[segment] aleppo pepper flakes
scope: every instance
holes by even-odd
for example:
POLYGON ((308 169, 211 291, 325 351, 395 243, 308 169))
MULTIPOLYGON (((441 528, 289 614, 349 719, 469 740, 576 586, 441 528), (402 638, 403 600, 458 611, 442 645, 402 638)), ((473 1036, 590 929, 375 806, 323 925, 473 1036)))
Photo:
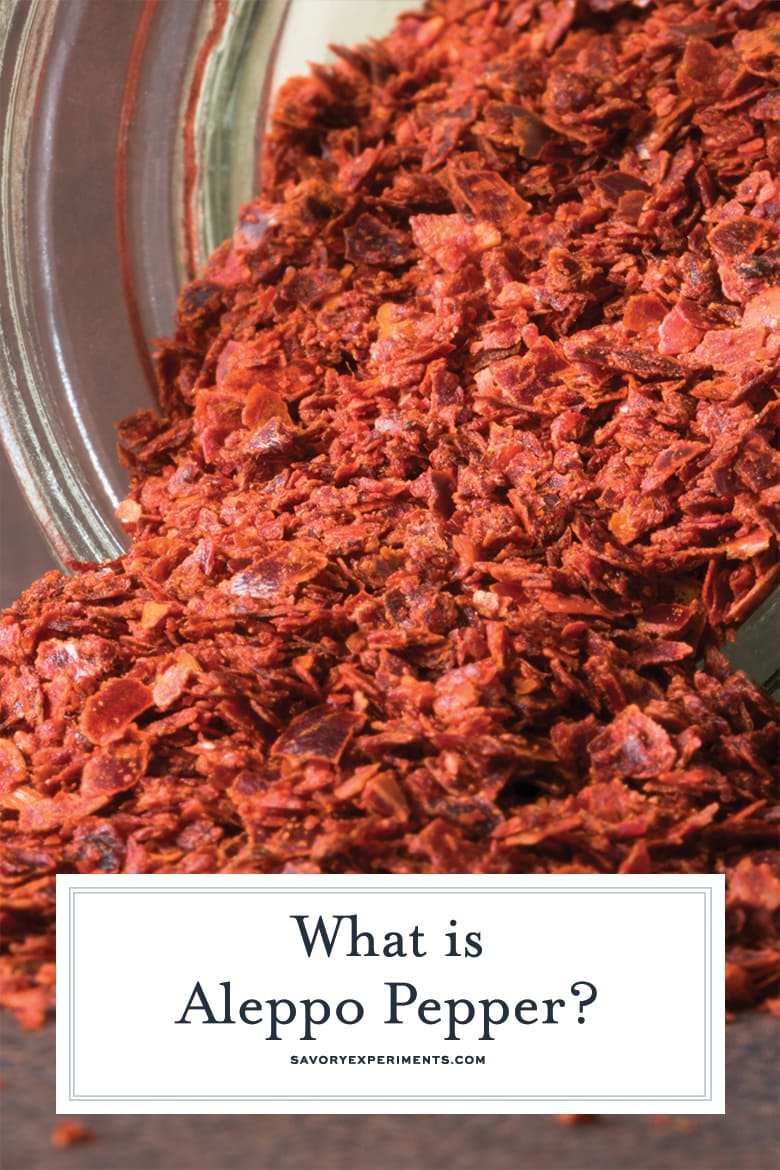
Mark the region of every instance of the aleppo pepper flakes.
POLYGON ((52 1147, 62 1149, 68 1148, 74 1145, 92 1142, 96 1140, 96 1133, 90 1128, 77 1121, 66 1121, 57 1124, 52 1131, 50 1137, 50 1143, 52 1147))
POLYGON ((434 0, 423 13, 403 16, 389 36, 282 86, 267 143, 262 192, 179 301, 176 334, 156 354, 161 415, 139 412, 120 428, 133 488, 119 513, 133 539, 126 556, 67 578, 52 572, 31 586, 0 622, 0 770, 7 949, 2 964, 2 1002, 33 1026, 53 999, 54 872, 726 872, 728 996, 737 1007, 768 998, 778 972, 777 711, 769 696, 726 662, 717 645, 777 583, 777 373, 780 343, 779 21, 770 4, 733 0, 718 4, 434 0))

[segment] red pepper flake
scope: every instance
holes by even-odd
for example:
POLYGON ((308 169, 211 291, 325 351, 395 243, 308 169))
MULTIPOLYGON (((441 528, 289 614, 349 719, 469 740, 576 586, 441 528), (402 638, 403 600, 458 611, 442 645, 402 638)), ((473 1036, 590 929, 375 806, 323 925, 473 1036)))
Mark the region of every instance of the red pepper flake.
POLYGON ((88 1143, 96 1140, 97 1135, 92 1129, 76 1121, 66 1121, 58 1124, 51 1132, 50 1143, 54 1148, 63 1149, 78 1144, 88 1143))
POLYGON ((616 775, 622 778, 649 779, 673 767, 677 758, 677 753, 669 735, 664 728, 646 715, 636 705, 628 705, 611 723, 608 729, 596 736, 588 746, 593 776, 608 778, 616 775))
POLYGON ((111 744, 91 755, 83 767, 80 791, 84 796, 105 795, 109 797, 132 787, 144 772, 148 751, 145 744, 131 741, 117 744, 111 744))
POLYGON ((23 755, 11 740, 5 739, 0 739, 0 793, 10 793, 23 784, 27 774, 27 766, 23 755))
POLYGON ((296 760, 317 759, 337 763, 354 732, 358 720, 350 712, 321 706, 312 708, 291 720, 285 731, 271 747, 272 754, 290 757, 296 760))
POLYGON ((122 737, 131 723, 154 703, 152 694, 148 687, 132 678, 109 679, 85 704, 80 722, 81 730, 95 744, 108 744, 122 737))

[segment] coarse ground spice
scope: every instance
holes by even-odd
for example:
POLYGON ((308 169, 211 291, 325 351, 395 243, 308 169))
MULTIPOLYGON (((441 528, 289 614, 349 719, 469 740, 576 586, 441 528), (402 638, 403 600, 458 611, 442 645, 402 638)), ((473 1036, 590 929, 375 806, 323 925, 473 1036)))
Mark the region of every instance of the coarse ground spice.
POLYGON ((65 1149, 77 1144, 81 1144, 94 1141, 97 1135, 92 1129, 76 1121, 65 1121, 57 1124, 50 1135, 50 1143, 54 1148, 65 1149))
POLYGON ((776 995, 778 876, 775 703, 717 648, 777 582, 777 374, 780 349, 780 21, 771 3, 432 0, 423 13, 404 16, 390 35, 282 87, 268 140, 262 192, 180 300, 175 337, 156 354, 161 415, 140 412, 120 427, 133 487, 119 511, 133 544, 116 562, 43 576, 5 613, 0 626, 0 763, 6 939, 0 1000, 33 1027, 52 1001, 55 872, 726 872, 728 996, 735 1007, 776 995))

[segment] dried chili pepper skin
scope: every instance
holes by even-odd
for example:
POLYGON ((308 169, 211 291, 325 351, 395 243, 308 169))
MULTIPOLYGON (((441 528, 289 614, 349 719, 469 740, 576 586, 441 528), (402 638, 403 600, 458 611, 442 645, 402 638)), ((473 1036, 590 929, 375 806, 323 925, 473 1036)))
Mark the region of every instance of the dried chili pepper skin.
POLYGON ((117 562, 39 580, 0 618, 0 862, 9 917, 0 999, 31 1027, 52 1001, 55 872, 725 872, 729 1005, 776 1004, 780 855, 777 849, 777 704, 722 657, 721 644, 778 584, 780 213, 776 16, 768 4, 695 3, 542 5, 435 0, 424 13, 406 13, 390 35, 282 86, 267 136, 262 190, 179 302, 174 335, 156 352, 160 413, 138 412, 119 427, 132 487, 119 512, 132 544, 117 562))
POLYGON ((58 1124, 51 1133, 50 1144, 56 1149, 64 1149, 76 1144, 90 1143, 96 1139, 95 1132, 81 1123, 74 1121, 66 1121, 58 1124))

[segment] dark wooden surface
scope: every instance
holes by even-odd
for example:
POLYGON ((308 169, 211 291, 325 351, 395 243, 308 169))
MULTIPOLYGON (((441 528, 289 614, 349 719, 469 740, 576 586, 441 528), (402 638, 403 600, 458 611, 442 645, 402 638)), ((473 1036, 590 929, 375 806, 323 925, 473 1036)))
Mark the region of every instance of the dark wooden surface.
POLYGON ((322 1116, 99 1116, 78 1118, 96 1133, 93 1143, 53 1150, 49 1137, 58 1120, 54 1113, 54 1029, 50 1026, 36 1033, 22 1033, 5 1017, 2 1022, 4 1094, 3 1170, 365 1170, 775 1170, 780 1163, 778 1081, 780 1024, 766 1015, 750 1014, 727 1028, 727 1115, 709 1117, 604 1117, 595 1123, 567 1128, 553 1117, 419 1116, 322 1116))

